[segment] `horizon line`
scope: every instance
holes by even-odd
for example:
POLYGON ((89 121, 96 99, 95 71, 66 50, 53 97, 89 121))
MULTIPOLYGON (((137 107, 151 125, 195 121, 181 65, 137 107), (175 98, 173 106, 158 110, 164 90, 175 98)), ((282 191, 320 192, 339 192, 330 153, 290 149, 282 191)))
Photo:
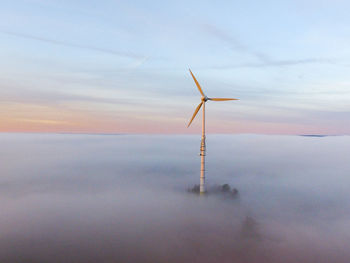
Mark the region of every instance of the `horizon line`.
MULTIPOLYGON (((115 133, 91 132, 34 132, 6 131, 0 131, 0 134, 54 134, 59 135, 57 134, 66 135, 148 135, 152 136, 157 135, 163 135, 167 136, 178 135, 186 135, 190 136, 195 135, 199 135, 196 133, 131 133, 127 133, 123 132, 119 133, 115 133)), ((271 133, 236 133, 223 133, 217 132, 219 133, 209 133, 207 134, 216 135, 258 135, 281 136, 295 136, 316 137, 339 136, 350 136, 350 134, 293 134, 271 133)))

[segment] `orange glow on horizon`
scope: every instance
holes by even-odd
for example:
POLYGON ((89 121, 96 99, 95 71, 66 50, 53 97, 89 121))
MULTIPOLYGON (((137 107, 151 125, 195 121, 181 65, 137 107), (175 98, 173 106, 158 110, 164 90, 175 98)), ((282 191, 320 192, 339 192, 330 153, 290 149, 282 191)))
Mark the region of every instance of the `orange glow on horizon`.
MULTIPOLYGON (((187 128, 188 121, 188 117, 185 113, 183 118, 174 116, 168 116, 146 114, 141 116, 134 114, 111 112, 61 109, 53 106, 15 103, 8 105, 0 105, 0 112, 4 112, 0 115, 0 132, 20 132, 61 133, 120 133, 143 134, 199 134, 201 131, 201 123, 197 120, 194 121, 190 128, 187 128)), ((237 133, 285 134, 339 134, 339 127, 336 129, 329 125, 326 128, 320 125, 314 126, 305 124, 291 123, 266 122, 251 120, 227 121, 221 121, 212 118, 208 119, 207 133, 224 133, 228 134, 237 133)), ((342 134, 349 133, 345 129, 342 134)))
MULTIPOLYGON (((193 127, 187 128, 186 121, 162 122, 158 120, 145 120, 111 119, 93 116, 82 116, 78 114, 72 114, 69 119, 65 120, 45 119, 10 119, 0 118, 0 132, 27 132, 31 133, 35 132, 44 133, 113 133, 150 134, 198 134, 202 131, 200 125, 193 125, 193 127)), ((208 133, 222 133, 226 134, 245 133, 278 134, 335 134, 334 130, 318 127, 308 126, 297 124, 269 123, 246 121, 238 121, 236 122, 226 122, 220 125, 208 125, 207 130, 208 133)))

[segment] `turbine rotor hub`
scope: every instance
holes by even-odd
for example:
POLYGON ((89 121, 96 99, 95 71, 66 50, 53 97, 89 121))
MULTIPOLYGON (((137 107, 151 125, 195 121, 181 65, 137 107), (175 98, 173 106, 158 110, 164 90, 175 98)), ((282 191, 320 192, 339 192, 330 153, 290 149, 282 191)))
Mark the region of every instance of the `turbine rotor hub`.
POLYGON ((204 102, 208 101, 209 98, 206 96, 205 96, 200 99, 204 102))

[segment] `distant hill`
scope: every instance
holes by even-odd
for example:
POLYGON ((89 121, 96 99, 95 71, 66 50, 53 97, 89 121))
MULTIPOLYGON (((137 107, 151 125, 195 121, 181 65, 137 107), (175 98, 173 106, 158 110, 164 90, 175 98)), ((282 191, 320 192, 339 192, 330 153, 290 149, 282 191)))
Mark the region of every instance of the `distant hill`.
POLYGON ((305 135, 300 135, 298 136, 311 137, 326 137, 331 135, 326 135, 312 134, 307 134, 305 135))

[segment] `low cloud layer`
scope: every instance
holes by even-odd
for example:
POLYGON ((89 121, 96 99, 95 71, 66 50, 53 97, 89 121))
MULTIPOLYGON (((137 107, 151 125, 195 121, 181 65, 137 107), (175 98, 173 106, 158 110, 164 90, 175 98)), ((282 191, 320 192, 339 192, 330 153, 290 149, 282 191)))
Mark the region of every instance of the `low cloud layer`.
POLYGON ((202 197, 187 193, 186 189, 199 181, 199 159, 197 155, 199 142, 198 136, 150 136, 54 135, 34 134, 30 135, 2 134, 0 156, 2 165, 0 185, 2 208, 0 212, 0 262, 6 262, 219 262, 306 262, 347 262, 350 255, 348 246, 350 235, 348 226, 350 215, 348 196, 349 187, 347 175, 350 170, 347 160, 350 151, 345 146, 349 140, 348 136, 340 137, 258 136, 251 135, 229 136, 207 136, 207 181, 210 185, 228 183, 240 191, 239 199, 224 199, 219 196, 202 197))

